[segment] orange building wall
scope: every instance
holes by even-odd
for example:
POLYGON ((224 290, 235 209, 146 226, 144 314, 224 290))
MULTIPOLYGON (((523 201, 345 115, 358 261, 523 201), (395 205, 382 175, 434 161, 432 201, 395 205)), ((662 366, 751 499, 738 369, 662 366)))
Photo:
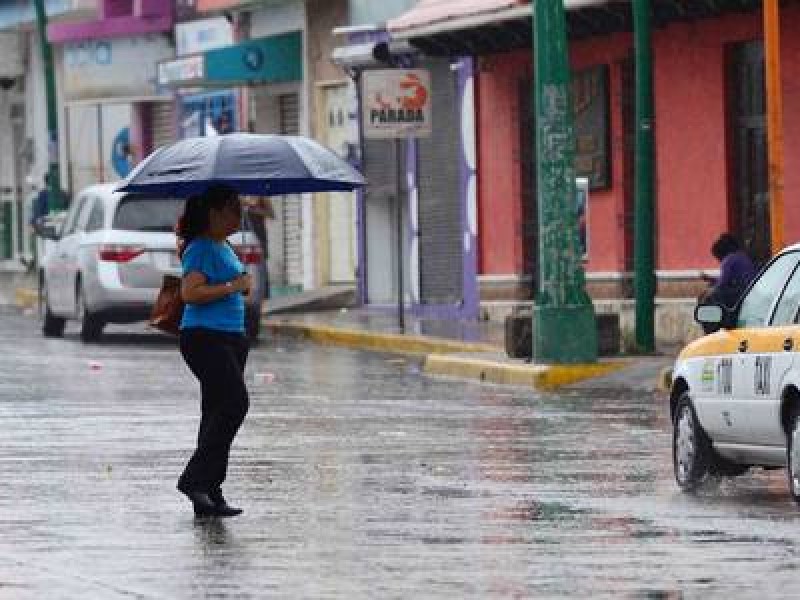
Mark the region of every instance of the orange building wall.
MULTIPOLYGON (((754 13, 672 25, 653 32, 655 101, 657 270, 707 269, 717 266, 708 249, 715 236, 728 228, 729 191, 726 130, 725 67, 726 50, 729 44, 761 38, 761 15, 754 13)), ((531 70, 531 52, 523 51, 489 56, 480 60, 477 86, 479 97, 479 146, 480 274, 508 274, 521 272, 522 256, 519 207, 518 131, 517 80, 531 70)), ((620 105, 621 61, 628 53, 632 44, 630 33, 571 42, 571 63, 575 69, 604 63, 610 65, 610 90, 612 182, 610 189, 591 192, 589 202, 589 272, 624 270, 624 164, 620 105)), ((800 241, 800 210, 797 199, 800 182, 800 37, 792 33, 800 30, 800 6, 782 8, 782 34, 785 178, 785 218, 787 243, 800 241)))

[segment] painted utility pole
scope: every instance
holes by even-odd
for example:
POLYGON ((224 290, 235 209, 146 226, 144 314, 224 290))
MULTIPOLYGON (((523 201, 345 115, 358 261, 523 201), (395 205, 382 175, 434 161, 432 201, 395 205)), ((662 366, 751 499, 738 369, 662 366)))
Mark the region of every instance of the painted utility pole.
POLYGON ((784 165, 783 142, 783 117, 781 79, 780 24, 778 0, 765 0, 763 7, 766 79, 768 153, 768 172, 771 250, 774 255, 784 247, 784 165))
POLYGON ((634 258, 635 270, 634 277, 635 299, 635 340, 639 351, 652 352, 655 348, 654 321, 655 302, 654 228, 653 123, 652 58, 651 39, 651 0, 633 0, 632 6, 633 10, 636 100, 635 109, 635 224, 634 239, 635 243, 634 258))
POLYGON ((585 289, 585 280, 578 237, 574 159, 575 146, 566 27, 566 18, 563 0, 537 0, 534 4, 533 33, 534 42, 536 131, 537 189, 539 232, 540 277, 533 314, 533 359, 541 363, 575 363, 594 362, 597 357, 597 332, 593 304, 585 289))
POLYGON ((52 211, 61 208, 61 197, 59 159, 57 103, 54 67, 53 64, 52 49, 47 37, 47 16, 45 11, 44 0, 34 0, 37 25, 37 31, 39 38, 45 81, 47 116, 48 142, 48 211, 52 211))

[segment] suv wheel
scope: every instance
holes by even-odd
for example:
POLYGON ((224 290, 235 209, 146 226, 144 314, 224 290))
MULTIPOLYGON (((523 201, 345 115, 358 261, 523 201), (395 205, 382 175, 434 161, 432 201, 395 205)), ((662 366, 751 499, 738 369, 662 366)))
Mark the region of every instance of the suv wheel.
POLYGON ((76 294, 77 315, 81 324, 80 335, 82 342, 90 342, 97 341, 100 337, 105 324, 99 317, 93 314, 88 310, 86 302, 85 293, 80 283, 78 283, 76 294))
POLYGON ((673 461, 675 478, 679 486, 685 491, 693 491, 707 479, 713 460, 713 453, 709 439, 697 420, 688 392, 683 392, 677 406, 673 423, 673 461))
POLYGON ((47 287, 43 277, 39 278, 39 308, 42 319, 42 332, 45 337, 62 337, 65 329, 66 319, 54 315, 51 311, 47 294, 47 287))
POLYGON ((261 326, 261 318, 260 311, 256 310, 248 311, 246 312, 245 325, 246 333, 251 341, 256 341, 259 335, 261 326))
POLYGON ((800 412, 796 408, 789 421, 789 429, 787 435, 787 472, 789 492, 795 502, 800 503, 800 412))

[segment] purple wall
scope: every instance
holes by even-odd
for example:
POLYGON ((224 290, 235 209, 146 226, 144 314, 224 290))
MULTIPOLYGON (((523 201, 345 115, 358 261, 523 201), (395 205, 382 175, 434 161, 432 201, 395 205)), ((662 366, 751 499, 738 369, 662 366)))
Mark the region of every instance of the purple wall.
POLYGON ((100 19, 88 21, 65 23, 53 23, 48 26, 48 40, 57 43, 73 41, 111 38, 170 31, 173 25, 172 2, 151 0, 99 0, 99 9, 100 19))

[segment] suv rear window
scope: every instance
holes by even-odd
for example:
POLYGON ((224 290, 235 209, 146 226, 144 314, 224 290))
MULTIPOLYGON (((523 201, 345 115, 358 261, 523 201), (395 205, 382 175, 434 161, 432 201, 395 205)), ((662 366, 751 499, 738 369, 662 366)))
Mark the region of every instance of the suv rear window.
POLYGON ((136 231, 172 232, 183 210, 185 200, 176 198, 156 198, 137 196, 127 196, 119 202, 113 221, 112 228, 117 230, 136 231))

